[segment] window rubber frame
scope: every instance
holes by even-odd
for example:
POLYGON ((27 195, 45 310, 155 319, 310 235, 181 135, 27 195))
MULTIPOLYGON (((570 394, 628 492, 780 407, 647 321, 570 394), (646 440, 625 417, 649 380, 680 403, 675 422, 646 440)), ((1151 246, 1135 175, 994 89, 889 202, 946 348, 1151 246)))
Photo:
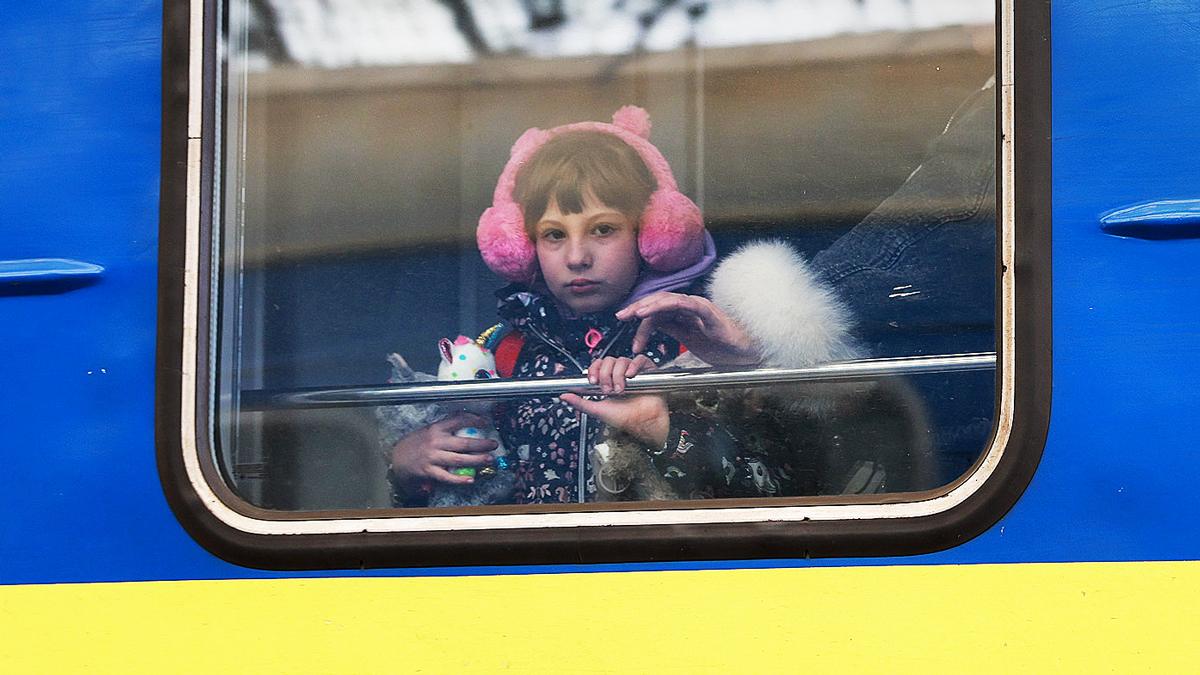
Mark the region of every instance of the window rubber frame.
POLYGON ((628 562, 910 555, 944 550, 971 539, 997 523, 1026 489, 1040 460, 1049 424, 1051 388, 1051 127, 1050 2, 999 0, 997 4, 997 241, 997 414, 987 452, 969 473, 930 493, 900 493, 865 505, 818 497, 801 507, 766 505, 735 509, 716 505, 693 512, 740 512, 741 518, 637 525, 626 513, 666 513, 676 509, 590 509, 599 526, 563 525, 576 515, 562 510, 529 514, 545 523, 536 527, 489 526, 492 516, 416 514, 390 510, 285 513, 254 507, 233 493, 211 455, 209 355, 211 344, 212 237, 216 155, 219 26, 216 0, 169 0, 164 4, 158 326, 156 376, 156 454, 163 491, 177 518, 194 539, 217 556, 240 565, 272 569, 304 569, 628 562), (874 517, 860 506, 880 506, 909 508, 913 515, 874 517), (804 508, 819 516, 779 520, 759 512, 804 508), (449 523, 424 529, 396 531, 397 522, 449 523))

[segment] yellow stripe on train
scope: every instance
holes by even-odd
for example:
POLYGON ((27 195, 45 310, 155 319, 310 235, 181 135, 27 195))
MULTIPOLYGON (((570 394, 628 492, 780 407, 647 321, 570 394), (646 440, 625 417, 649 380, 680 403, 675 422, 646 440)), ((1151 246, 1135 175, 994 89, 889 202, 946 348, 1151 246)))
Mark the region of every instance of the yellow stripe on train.
POLYGON ((890 672, 904 671, 981 672, 1146 670, 1194 673, 1200 653, 1200 562, 876 567, 432 578, 355 578, 118 583, 0 587, 0 671, 7 672, 449 672, 795 672, 803 671, 890 672))

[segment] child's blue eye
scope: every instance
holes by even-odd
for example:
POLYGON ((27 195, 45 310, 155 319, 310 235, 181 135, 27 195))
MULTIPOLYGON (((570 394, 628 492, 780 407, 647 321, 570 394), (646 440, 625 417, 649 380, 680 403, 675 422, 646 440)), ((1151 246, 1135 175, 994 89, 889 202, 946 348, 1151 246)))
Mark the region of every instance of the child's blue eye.
POLYGON ((542 238, 550 240, 555 241, 562 239, 565 235, 561 231, 557 230, 547 230, 542 233, 542 238))
POLYGON ((595 228, 595 232, 598 234, 605 235, 613 233, 617 230, 616 226, 611 224, 605 223, 600 223, 595 228))

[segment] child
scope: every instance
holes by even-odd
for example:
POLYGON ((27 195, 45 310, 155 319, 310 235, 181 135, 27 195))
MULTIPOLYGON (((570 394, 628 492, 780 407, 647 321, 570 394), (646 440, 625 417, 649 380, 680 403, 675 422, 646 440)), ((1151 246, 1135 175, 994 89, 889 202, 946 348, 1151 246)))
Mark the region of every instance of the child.
MULTIPOLYGON (((499 292, 499 314, 508 333, 495 347, 502 376, 520 378, 586 375, 606 393, 622 394, 627 379, 677 357, 682 339, 694 356, 711 365, 756 365, 781 350, 763 342, 775 339, 776 307, 760 327, 752 302, 747 310, 680 293, 712 268, 716 254, 697 207, 678 190, 666 160, 648 140, 649 120, 644 110, 628 106, 615 113, 613 124, 583 122, 547 130, 531 129, 519 138, 495 189, 493 206, 481 216, 477 239, 484 260, 494 272, 514 283, 499 292), (740 313, 751 329, 730 317, 740 313)), ((672 411, 666 397, 638 396, 593 400, 566 393, 562 397, 514 401, 495 417, 502 439, 517 460, 514 503, 573 503, 594 500, 598 489, 592 468, 595 452, 607 439, 641 446, 657 471, 684 497, 797 494, 805 490, 786 443, 741 443, 724 422, 703 416, 703 407, 672 411)), ((463 484, 472 479, 450 473, 455 467, 484 465, 495 443, 454 437, 453 431, 474 421, 464 415, 441 422, 400 440, 392 450, 391 476, 400 494, 421 479, 463 484)), ((785 356, 796 350, 790 343, 800 337, 803 364, 770 358, 768 365, 799 365, 853 355, 845 338, 847 320, 804 270, 797 283, 812 286, 822 301, 815 314, 809 305, 782 330, 785 356)))

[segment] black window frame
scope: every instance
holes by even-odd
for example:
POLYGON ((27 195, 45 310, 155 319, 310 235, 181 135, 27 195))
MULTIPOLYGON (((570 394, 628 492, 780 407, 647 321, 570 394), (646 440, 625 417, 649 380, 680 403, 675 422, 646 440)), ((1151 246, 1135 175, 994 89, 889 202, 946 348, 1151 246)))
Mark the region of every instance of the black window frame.
MULTIPOLYGON (((321 532, 321 522, 345 518, 371 520, 430 516, 395 511, 287 513, 256 508, 234 495, 211 456, 208 406, 212 402, 208 373, 211 250, 212 206, 218 141, 215 137, 218 81, 216 0, 170 0, 164 4, 162 164, 161 179, 156 427, 158 470, 169 505, 190 534, 215 555, 244 566, 284 569, 582 563, 903 555, 938 551, 960 544, 989 529, 1014 505, 1029 483, 1039 461, 1048 428, 1051 390, 1051 140, 1050 5, 1030 0, 997 1, 997 163, 998 224, 1012 213, 1013 235, 1012 265, 1003 265, 1005 237, 997 237, 997 307, 998 362, 1012 375, 1011 392, 997 370, 997 406, 1009 395, 1012 417, 1004 430, 1008 440, 981 485, 951 508, 925 516, 888 518, 493 529, 456 529, 420 532, 381 532, 366 526, 354 532, 321 532), (313 533, 269 534, 231 525, 209 506, 214 497, 246 522, 311 522, 313 533), (1012 82, 1008 81, 1003 13, 1011 6, 1012 82), (197 490, 188 460, 197 461, 210 494, 197 490), (190 59, 199 38, 204 65, 195 81, 190 59), (1011 93, 1012 138, 1004 136, 1005 93, 1011 93), (1006 142, 1012 142, 1012 173, 1003 166, 1006 142), (1002 298, 1006 279, 1016 300, 1009 309, 1002 298), (202 96, 192 99, 194 82, 200 82, 202 96), (197 293, 189 310, 190 278, 197 293), (195 15, 203 17, 203 26, 191 25, 195 15), (189 250, 189 231, 199 232, 189 250), (194 331, 194 345, 183 342, 194 331), (196 404, 185 415, 184 402, 196 404)), ((976 470, 922 499, 947 494, 974 476, 976 470)), ((914 501, 914 495, 900 494, 889 501, 914 501)))

